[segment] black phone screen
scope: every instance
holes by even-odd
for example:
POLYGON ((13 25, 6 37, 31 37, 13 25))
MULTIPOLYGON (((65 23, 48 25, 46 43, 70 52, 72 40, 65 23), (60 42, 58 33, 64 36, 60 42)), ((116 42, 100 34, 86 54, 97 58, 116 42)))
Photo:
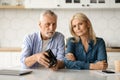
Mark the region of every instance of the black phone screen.
POLYGON ((102 70, 102 72, 107 73, 116 73, 114 71, 108 70, 102 70))

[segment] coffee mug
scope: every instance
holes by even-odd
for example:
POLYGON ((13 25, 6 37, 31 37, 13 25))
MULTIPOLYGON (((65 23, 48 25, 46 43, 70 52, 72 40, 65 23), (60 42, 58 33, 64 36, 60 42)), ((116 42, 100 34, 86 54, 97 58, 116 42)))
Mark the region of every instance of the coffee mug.
POLYGON ((115 70, 116 72, 120 72, 120 60, 115 60, 114 62, 115 70))

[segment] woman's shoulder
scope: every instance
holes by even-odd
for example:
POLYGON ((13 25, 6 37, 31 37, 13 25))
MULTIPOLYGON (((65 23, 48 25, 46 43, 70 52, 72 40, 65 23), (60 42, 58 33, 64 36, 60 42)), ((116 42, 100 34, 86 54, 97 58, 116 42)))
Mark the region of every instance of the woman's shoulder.
POLYGON ((67 37, 67 41, 72 42, 76 39, 73 37, 69 37, 68 39, 67 37))
POLYGON ((103 38, 99 37, 96 37, 97 42, 99 43, 103 42, 104 43, 105 42, 103 38))
POLYGON ((96 37, 96 40, 99 41, 104 41, 103 38, 100 37, 96 37))

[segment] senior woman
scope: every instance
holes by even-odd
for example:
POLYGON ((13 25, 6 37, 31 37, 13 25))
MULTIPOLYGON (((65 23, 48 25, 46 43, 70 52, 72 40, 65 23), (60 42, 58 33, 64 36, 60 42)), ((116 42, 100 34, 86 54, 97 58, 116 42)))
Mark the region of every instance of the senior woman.
POLYGON ((72 18, 70 22, 70 29, 71 35, 74 37, 70 37, 67 42, 66 55, 65 60, 64 58, 64 63, 66 67, 66 68, 71 69, 77 69, 79 70, 84 69, 101 70, 105 70, 107 67, 108 66, 107 61, 107 57, 105 43, 103 39, 99 37, 96 37, 92 27, 92 25, 90 21, 86 15, 82 13, 76 13, 72 18))

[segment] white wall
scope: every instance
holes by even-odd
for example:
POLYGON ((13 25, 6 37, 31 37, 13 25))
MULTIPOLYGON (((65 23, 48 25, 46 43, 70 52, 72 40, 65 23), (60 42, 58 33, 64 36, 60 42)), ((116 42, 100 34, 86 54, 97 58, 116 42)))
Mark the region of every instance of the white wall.
POLYGON ((20 52, 0 52, 0 70, 2 68, 15 67, 20 66, 20 52))
MULTIPOLYGON (((79 9, 80 10, 72 9, 64 9, 66 10, 60 9, 54 9, 55 13, 57 13, 58 17, 58 24, 57 31, 58 31, 62 32, 65 36, 67 39, 70 35, 69 30, 69 21, 71 17, 74 13, 81 12, 85 13, 89 18, 91 21, 93 25, 93 27, 97 36, 102 37, 103 37, 108 46, 114 45, 119 46, 120 46, 120 36, 119 38, 120 30, 120 9, 87 9, 83 10, 79 9)), ((24 35, 30 33, 34 31, 38 31, 38 25, 39 15, 41 11, 40 9, 0 9, 0 47, 21 47, 22 42, 24 35)))

